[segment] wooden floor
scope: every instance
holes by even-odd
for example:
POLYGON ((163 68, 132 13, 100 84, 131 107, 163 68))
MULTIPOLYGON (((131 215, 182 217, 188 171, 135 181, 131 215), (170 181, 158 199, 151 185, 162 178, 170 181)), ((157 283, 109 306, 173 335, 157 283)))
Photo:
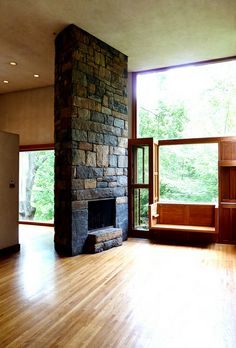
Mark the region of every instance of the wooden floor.
POLYGON ((120 247, 95 255, 83 255, 71 258, 59 258, 53 251, 53 229, 25 226, 21 230, 21 253, 0 259, 0 347, 30 347, 34 348, 65 347, 104 347, 207 348, 236 348, 236 246, 214 245, 208 248, 199 248, 158 245, 145 240, 131 239, 120 247))

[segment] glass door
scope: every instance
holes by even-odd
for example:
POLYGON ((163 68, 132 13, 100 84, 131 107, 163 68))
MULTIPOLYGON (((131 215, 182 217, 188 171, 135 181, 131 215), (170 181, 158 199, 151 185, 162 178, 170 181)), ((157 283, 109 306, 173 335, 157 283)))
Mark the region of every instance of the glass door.
POLYGON ((158 199, 158 184, 157 186, 158 178, 158 158, 157 145, 152 138, 145 138, 143 139, 130 139, 129 142, 129 230, 131 233, 139 231, 140 232, 145 232, 149 231, 149 219, 148 217, 149 205, 158 199))

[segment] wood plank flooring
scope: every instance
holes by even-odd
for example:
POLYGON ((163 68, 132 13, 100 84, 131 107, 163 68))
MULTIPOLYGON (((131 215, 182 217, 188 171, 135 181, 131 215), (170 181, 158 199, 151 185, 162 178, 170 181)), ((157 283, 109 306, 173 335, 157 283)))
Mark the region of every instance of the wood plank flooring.
POLYGON ((146 240, 130 239, 121 246, 96 255, 82 255, 71 258, 59 258, 53 248, 53 230, 49 228, 22 226, 21 231, 21 252, 10 257, 0 258, 0 347, 19 347, 48 348, 63 347, 74 348, 89 347, 96 348, 115 347, 196 348, 236 348, 236 246, 214 244, 207 248, 201 248, 159 245, 146 240))

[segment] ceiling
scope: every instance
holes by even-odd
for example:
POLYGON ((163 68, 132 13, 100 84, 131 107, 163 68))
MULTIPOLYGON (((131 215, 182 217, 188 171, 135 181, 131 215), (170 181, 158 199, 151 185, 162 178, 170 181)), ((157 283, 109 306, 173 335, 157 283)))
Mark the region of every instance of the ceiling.
POLYGON ((1 15, 0 28, 0 93, 5 93, 20 90, 52 85, 54 80, 54 42, 56 34, 68 25, 72 23, 94 35, 129 56, 129 71, 135 71, 236 55, 236 0, 78 0, 0 0, 0 11, 1 15), (17 66, 10 66, 9 61, 17 61, 17 66), (32 74, 39 74, 40 78, 34 78, 32 74), (3 80, 9 80, 8 84, 3 83, 3 80))

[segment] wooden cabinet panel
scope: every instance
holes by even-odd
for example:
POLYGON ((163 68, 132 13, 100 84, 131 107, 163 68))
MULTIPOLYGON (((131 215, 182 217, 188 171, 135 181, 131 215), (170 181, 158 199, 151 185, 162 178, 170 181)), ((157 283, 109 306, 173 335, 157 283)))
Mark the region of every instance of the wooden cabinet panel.
POLYGON ((157 203, 157 211, 159 215, 159 223, 162 224, 185 225, 195 226, 202 226, 215 227, 215 205, 211 204, 192 204, 162 203, 157 203))
POLYGON ((234 141, 221 141, 220 144, 220 160, 236 160, 236 142, 234 141))
POLYGON ((223 243, 236 243, 236 168, 235 164, 236 156, 236 141, 220 141, 219 168, 219 177, 220 207, 219 230, 219 241, 223 243))
POLYGON ((222 167, 218 170, 220 170, 220 187, 221 197, 221 201, 230 200, 235 200, 236 202, 236 167, 222 167))
POLYGON ((229 189, 230 191, 230 199, 235 200, 236 200, 236 167, 231 167, 233 168, 230 168, 229 179, 230 185, 229 183, 230 187, 229 189))
POLYGON ((172 224, 176 225, 181 224, 187 224, 186 217, 186 209, 185 205, 173 204, 158 204, 158 212, 160 217, 159 219, 159 223, 162 224, 172 224))
POLYGON ((220 208, 220 241, 224 243, 236 243, 236 204, 235 207, 224 205, 220 208))
POLYGON ((203 205, 197 204, 199 205, 189 205, 189 225, 208 226, 215 226, 215 205, 203 205))

